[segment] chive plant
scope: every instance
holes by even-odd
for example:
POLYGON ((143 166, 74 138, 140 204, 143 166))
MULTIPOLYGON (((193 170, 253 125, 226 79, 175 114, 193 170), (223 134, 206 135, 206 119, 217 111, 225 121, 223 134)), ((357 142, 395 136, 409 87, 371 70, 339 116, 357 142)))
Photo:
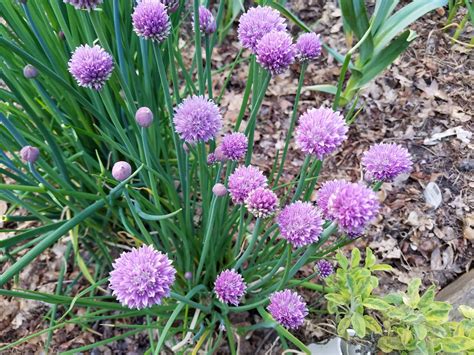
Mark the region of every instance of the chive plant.
MULTIPOLYGON (((344 57, 329 49, 344 64, 332 108, 313 108, 298 117, 299 99, 308 65, 321 53, 321 39, 279 3, 270 1, 247 10, 239 19, 238 36, 242 46, 229 70, 219 94, 213 91, 212 51, 218 36, 217 26, 225 16, 223 1, 215 14, 195 0, 188 8, 183 1, 143 0, 137 3, 115 0, 47 1, 1 1, 0 11, 5 22, 0 25, 0 74, 3 85, 0 89, 0 197, 10 205, 3 221, 37 220, 36 227, 0 241, 2 267, 0 295, 30 299, 52 304, 49 327, 0 349, 5 350, 35 336, 47 333, 46 351, 51 343, 53 331, 69 324, 85 324, 120 318, 124 333, 65 353, 81 352, 143 332, 149 333, 149 354, 158 354, 166 345, 176 352, 204 346, 215 351, 226 337, 230 353, 236 353, 235 331, 243 332, 261 327, 275 327, 284 346, 309 351, 290 331, 302 324, 308 310, 302 297, 295 292, 297 285, 323 291, 323 287, 311 282, 321 267, 303 280, 296 277, 304 265, 312 265, 360 236, 380 208, 375 192, 383 182, 411 169, 411 159, 406 149, 392 145, 377 145, 364 156, 366 182, 328 181, 321 186, 316 204, 309 200, 317 185, 322 162, 339 149, 356 114, 351 95, 341 95, 346 69, 359 76, 351 61, 358 48, 365 48, 375 27, 381 28, 393 9, 380 8, 364 34, 354 31, 360 40, 344 57), (297 62, 301 73, 284 149, 275 160, 272 171, 265 173, 252 164, 255 131, 260 127, 259 111, 272 79, 297 62), (54 293, 49 294, 18 288, 18 274, 55 243, 67 243, 65 258, 54 293), (242 63, 242 52, 249 51, 248 78, 240 110, 232 132, 222 132, 222 117, 219 105, 235 66, 242 63), (293 141, 306 157, 295 180, 280 183, 289 147, 293 141), (257 311, 264 321, 247 328, 233 326, 230 314, 246 311, 257 311), (295 41, 289 33, 286 17, 309 32, 295 41), (80 270, 77 278, 66 283, 68 267, 80 270), (188 67, 182 53, 194 50, 193 63, 188 67), (194 32, 191 36, 183 33, 191 27, 194 32), (20 216, 16 211, 20 208, 26 212, 20 216), (76 315, 78 307, 87 310, 76 315)), ((386 53, 392 62, 403 49, 386 53)), ((372 53, 360 52, 364 60, 372 53)), ((391 36, 399 30, 391 27, 391 36)), ((352 83, 345 90, 353 91, 352 83)))

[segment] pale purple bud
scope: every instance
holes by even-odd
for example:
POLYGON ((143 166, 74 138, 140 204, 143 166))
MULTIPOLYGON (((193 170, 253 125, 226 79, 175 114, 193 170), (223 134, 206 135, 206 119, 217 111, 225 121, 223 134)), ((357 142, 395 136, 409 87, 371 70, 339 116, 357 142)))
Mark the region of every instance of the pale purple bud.
POLYGON ((38 148, 36 147, 31 146, 27 145, 29 146, 24 146, 20 151, 20 155, 23 161, 27 162, 28 163, 35 163, 39 157, 40 156, 40 152, 38 148))
POLYGON ((186 280, 191 280, 193 276, 192 272, 188 271, 189 272, 185 272, 184 277, 186 280))
POLYGON ((213 186, 212 191, 215 196, 220 197, 224 196, 227 194, 227 190, 226 188, 223 184, 219 183, 218 183, 213 186))
POLYGON ((38 71, 35 67, 30 64, 28 64, 24 67, 23 71, 24 77, 28 79, 33 79, 37 77, 39 73, 38 72, 38 71))
POLYGON ((119 161, 114 164, 114 165, 112 169, 112 175, 116 180, 121 181, 125 180, 131 176, 132 170, 131 165, 127 162, 123 161, 119 161))
POLYGON ((153 114, 151 110, 147 107, 142 107, 137 110, 135 115, 135 119, 138 125, 144 128, 146 128, 150 126, 153 122, 153 114))

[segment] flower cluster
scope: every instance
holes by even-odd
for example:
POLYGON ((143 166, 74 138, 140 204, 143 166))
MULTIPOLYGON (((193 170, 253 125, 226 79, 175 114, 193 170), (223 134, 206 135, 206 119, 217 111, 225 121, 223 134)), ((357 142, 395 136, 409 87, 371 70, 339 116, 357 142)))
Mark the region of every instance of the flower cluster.
POLYGON ((296 129, 296 142, 299 148, 305 153, 313 155, 322 160, 327 155, 335 151, 347 137, 348 126, 341 115, 329 108, 320 108, 309 110, 299 118, 298 126, 296 129))
POLYGON ((134 30, 138 36, 158 42, 163 42, 169 35, 171 27, 171 24, 169 16, 166 10, 166 6, 159 0, 141 0, 137 5, 132 15, 132 18, 134 30))
POLYGON ((233 270, 226 270, 221 272, 218 276, 215 281, 214 287, 214 291, 218 299, 222 302, 227 304, 231 304, 237 306, 244 295, 246 291, 246 285, 241 275, 233 270))
POLYGON ((143 246, 138 249, 134 248, 129 252, 124 252, 113 264, 113 270, 110 274, 110 287, 117 298, 123 305, 129 308, 135 308, 139 309, 149 307, 156 304, 160 304, 162 299, 169 296, 171 286, 174 282, 176 272, 167 256, 156 250, 150 246, 143 246))
POLYGON ((296 248, 310 244, 318 240, 323 228, 323 221, 320 210, 308 202, 297 201, 285 207, 278 216, 277 220, 280 230, 281 235, 296 248))
POLYGON ((351 236, 357 236, 362 233, 367 224, 376 216, 379 210, 379 201, 374 191, 360 183, 341 182, 336 180, 326 184, 322 187, 318 195, 318 204, 325 213, 326 217, 336 222, 340 228, 351 236))
POLYGON ((199 16, 199 26, 202 33, 207 34, 211 34, 215 32, 217 27, 216 21, 210 10, 209 10, 205 7, 201 5, 198 12, 199 16))
POLYGON ((273 75, 277 75, 283 72, 294 62, 296 51, 291 37, 287 32, 279 31, 272 31, 272 32, 265 34, 258 43, 256 49, 257 57, 257 61, 261 66, 269 71, 273 75))
POLYGON ((312 61, 319 57, 321 53, 321 49, 322 45, 321 46, 320 36, 314 33, 305 33, 300 35, 297 41, 295 47, 296 45, 297 56, 300 61, 312 61))
POLYGON ((300 295, 293 291, 289 290, 284 290, 273 293, 270 298, 270 303, 267 309, 275 320, 286 328, 293 329, 299 328, 303 323, 308 312, 306 304, 300 295))
POLYGON ((80 86, 90 88, 97 90, 101 90, 105 83, 110 77, 114 67, 113 57, 98 45, 91 47, 88 45, 83 45, 76 48, 69 62, 69 71, 80 86))
POLYGON ((174 117, 173 119, 176 131, 183 140, 188 143, 195 143, 199 141, 206 142, 214 138, 221 128, 222 122, 222 118, 219 109, 215 103, 201 96, 192 96, 187 98, 176 108, 174 117))
POLYGON ((246 206, 249 212, 258 218, 267 218, 271 216, 275 211, 278 206, 278 198, 274 192, 267 188, 260 187, 254 190, 250 193, 246 199, 246 206))
POLYGON ((237 161, 243 158, 247 152, 248 142, 248 138, 242 133, 238 132, 234 132, 224 136, 220 145, 220 149, 222 150, 222 153, 226 159, 237 161))
POLYGON ((253 166, 239 166, 233 173, 229 178, 228 183, 228 189, 231 197, 234 203, 239 204, 244 203, 247 198, 252 191, 262 187, 267 187, 267 179, 259 169, 253 166))
POLYGON ((324 279, 328 277, 334 273, 334 267, 331 263, 326 260, 321 260, 316 263, 316 269, 320 278, 324 279))
POLYGON ((362 163, 366 171, 366 177, 370 180, 391 181, 399 175, 403 173, 408 173, 411 169, 412 165, 411 156, 405 148, 395 144, 377 144, 371 147, 368 151, 363 154, 362 163))

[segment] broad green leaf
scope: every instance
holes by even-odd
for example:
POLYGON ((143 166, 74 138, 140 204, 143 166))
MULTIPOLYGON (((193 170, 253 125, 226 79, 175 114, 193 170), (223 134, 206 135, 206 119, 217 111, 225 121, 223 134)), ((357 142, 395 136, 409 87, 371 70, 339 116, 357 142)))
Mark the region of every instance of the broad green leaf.
POLYGON ((347 338, 347 330, 349 327, 351 323, 351 318, 348 316, 346 316, 340 321, 337 327, 337 334, 344 338, 347 338))
POLYGON ((366 334, 366 326, 364 318, 360 313, 356 312, 354 312, 351 317, 351 323, 353 328, 356 333, 360 338, 364 338, 366 334))
POLYGON ((425 312, 424 315, 426 317, 427 321, 440 324, 443 323, 447 322, 449 317, 449 314, 452 308, 452 306, 446 303, 442 302, 433 302, 430 309, 425 312))
POLYGON ((474 340, 467 337, 456 336, 454 337, 447 337, 443 339, 440 343, 442 349, 446 352, 452 353, 456 353, 466 351, 470 351, 474 350, 474 340))
POLYGON ((390 16, 394 9, 397 5, 399 1, 397 0, 388 1, 384 0, 377 0, 376 3, 374 13, 371 19, 372 23, 373 21, 372 28, 372 34, 375 35, 381 24, 385 21, 388 16, 390 16))
POLYGON ((390 352, 394 350, 404 350, 404 346, 401 341, 398 337, 394 337, 384 336, 378 340, 378 346, 385 352, 390 352), (384 350, 388 348, 388 351, 384 350))
POLYGON ((416 0, 411 2, 386 20, 385 20, 374 38, 375 48, 375 55, 378 55, 397 35, 399 33, 403 31, 412 23, 425 14, 437 8, 445 6, 447 4, 447 0, 416 0))
POLYGON ((349 264, 349 262, 347 258, 339 251, 338 252, 336 255, 336 259, 340 267, 345 270, 348 268, 349 264))
POLYGON ((385 301, 393 305, 399 305, 403 303, 402 295, 399 293, 394 293, 384 296, 383 298, 385 301))
MULTIPOLYGON (((343 17, 346 22, 357 36, 359 40, 363 38, 367 31, 369 31, 369 22, 364 1, 365 0, 340 0, 340 5, 343 17)), ((374 48, 372 34, 369 33, 360 47, 360 58, 363 64, 370 59, 374 48)))
POLYGON ((398 56, 409 46, 410 42, 414 39, 412 30, 407 30, 396 39, 388 46, 382 51, 373 56, 369 62, 364 65, 362 77, 359 79, 357 84, 355 88, 361 88, 377 76, 388 66, 393 63, 398 56))
POLYGON ((466 305, 463 305, 459 306, 458 310, 465 318, 474 319, 474 308, 470 307, 466 305))
POLYGON ((335 293, 328 293, 330 294, 326 294, 325 297, 327 300, 332 302, 337 305, 343 305, 347 303, 343 296, 339 294, 335 293))
POLYGON ((412 326, 414 327, 413 328, 416 338, 420 340, 424 340, 426 338, 427 334, 427 329, 425 325, 421 324, 416 324, 412 326))
POLYGON ((355 268, 355 267, 359 266, 359 265, 361 258, 360 250, 356 247, 352 249, 351 256, 351 268, 355 268))
POLYGON ((375 265, 376 261, 376 258, 373 253, 371 249, 367 247, 366 250, 365 263, 365 267, 370 269, 371 267, 375 265))
POLYGON ((426 306, 427 307, 429 307, 434 300, 435 292, 435 290, 433 286, 431 286, 421 297, 419 303, 419 307, 422 308, 426 306))
POLYGON ((368 315, 364 315, 364 318, 367 329, 368 329, 374 333, 377 334, 382 334, 382 329, 378 321, 374 318, 368 315))
POLYGON ((406 328, 397 328, 397 333, 403 345, 406 346, 412 341, 413 337, 412 333, 406 328))
POLYGON ((421 284, 421 279, 417 278, 414 278, 409 284, 407 289, 407 293, 409 297, 412 297, 416 295, 419 295, 419 291, 421 284))
POLYGON ((335 95, 337 91, 337 87, 333 85, 325 84, 322 84, 318 85, 306 86, 301 90, 305 91, 306 90, 313 91, 317 91, 327 93, 334 95, 335 95))
POLYGON ((379 298, 372 297, 364 300, 363 305, 364 307, 377 310, 384 311, 390 308, 390 305, 386 302, 383 300, 379 298))
POLYGON ((393 270, 392 266, 391 266, 387 264, 376 264, 371 267, 371 271, 391 271, 393 270))

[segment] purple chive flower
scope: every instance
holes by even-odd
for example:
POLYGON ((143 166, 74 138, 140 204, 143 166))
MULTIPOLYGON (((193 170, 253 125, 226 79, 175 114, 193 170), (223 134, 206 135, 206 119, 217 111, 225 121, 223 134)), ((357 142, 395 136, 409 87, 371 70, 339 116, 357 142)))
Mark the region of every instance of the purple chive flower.
POLYGON ((132 18, 134 30, 138 36, 158 42, 163 42, 169 35, 171 27, 170 19, 165 6, 160 0, 141 0, 136 6, 132 15, 132 18))
POLYGON ((228 189, 232 198, 233 202, 237 204, 242 204, 247 198, 252 191, 258 188, 267 186, 267 179, 259 169, 255 167, 251 166, 239 166, 230 176, 228 182, 228 189))
POLYGON ((367 187, 359 183, 346 183, 330 196, 327 205, 329 217, 337 222, 340 228, 351 236, 357 236, 361 234, 366 226, 377 214, 380 208, 378 199, 374 191, 367 187))
POLYGON ((315 59, 320 56, 321 52, 321 45, 320 36, 313 33, 305 33, 300 35, 297 41, 295 47, 296 45, 297 56, 300 61, 311 61, 315 59))
POLYGON ((185 99, 175 110, 175 114, 173 119, 176 132, 179 134, 180 138, 189 143, 194 143, 197 141, 202 141, 206 142, 214 138, 221 128, 222 122, 222 117, 217 106, 213 101, 205 99, 203 96, 192 96, 185 99))
MULTIPOLYGON (((217 27, 216 21, 210 10, 209 10, 204 6, 200 5, 202 6, 199 6, 199 26, 202 33, 207 34, 211 34, 215 32, 217 27)), ((194 13, 193 15, 193 22, 194 20, 194 13)))
POLYGON ((308 313, 305 301, 295 292, 287 289, 273 293, 270 297, 270 303, 267 309, 275 320, 286 328, 295 329, 302 325, 305 317, 308 313))
POLYGON ((209 153, 207 157, 207 164, 209 165, 213 165, 217 163, 218 161, 216 157, 216 154, 214 153, 209 153))
POLYGON ((138 125, 144 128, 146 128, 150 126, 153 122, 153 114, 151 110, 147 107, 141 107, 136 111, 135 118, 135 119, 138 125))
POLYGON ((170 296, 170 288, 174 282, 176 271, 167 255, 156 250, 152 247, 143 245, 140 249, 134 248, 129 252, 124 252, 120 256, 113 264, 113 269, 110 273, 110 287, 113 291, 113 293, 123 306, 139 309, 148 307, 161 303, 162 298, 170 296))
POLYGON ((243 278, 240 274, 233 270, 226 270, 221 272, 218 276, 215 281, 214 287, 214 291, 219 301, 236 306, 238 305, 240 300, 246 292, 246 285, 243 278))
POLYGON ((179 7, 179 0, 161 0, 161 4, 162 2, 166 7, 168 11, 168 12, 172 13, 177 11, 179 7))
POLYGON ((248 138, 243 133, 237 132, 236 132, 225 135, 223 138, 220 146, 222 150, 224 157, 230 160, 238 161, 244 157, 247 151, 248 143, 248 138))
POLYGON ((215 196, 220 197, 224 196, 227 194, 227 190, 226 188, 223 184, 219 183, 218 183, 213 186, 212 191, 215 196))
POLYGON ((278 199, 275 193, 269 189, 264 187, 260 187, 252 191, 251 191, 245 201, 248 211, 258 218, 268 218, 274 213, 278 206, 278 199))
POLYGON ((114 165, 112 169, 112 175, 116 180, 121 181, 126 180, 131 175, 132 171, 131 165, 127 162, 123 161, 119 161, 114 164, 114 165))
POLYGON ((28 145, 23 147, 20 151, 20 155, 22 160, 28 163, 35 163, 39 157, 40 156, 40 152, 38 148, 36 147, 30 146, 28 145))
POLYGON ((332 217, 329 215, 328 204, 329 198, 342 187, 348 183, 343 180, 333 180, 331 181, 325 182, 319 190, 317 194, 317 205, 322 211, 325 218, 329 219, 332 217))
POLYGON ((299 118, 298 126, 296 129, 296 142, 298 146, 304 153, 316 156, 319 159, 323 159, 324 156, 333 152, 338 148, 347 137, 348 126, 339 112, 335 112, 329 108, 321 108, 309 110, 299 118))
POLYGON ((258 42, 261 40, 264 35, 272 31, 286 31, 286 26, 284 18, 280 16, 279 12, 268 6, 258 6, 249 9, 247 12, 240 17, 238 31, 238 36, 242 46, 256 52, 258 42))
POLYGON ((390 181, 394 179, 400 174, 407 173, 411 170, 412 164, 411 156, 405 148, 396 144, 386 144, 382 143, 371 146, 369 150, 364 153, 362 160, 362 164, 366 171, 366 175, 369 180, 390 181))
POLYGON ((105 83, 110 77, 114 67, 113 57, 98 45, 91 47, 88 44, 79 46, 75 49, 69 62, 69 71, 76 80, 79 86, 90 88, 97 90, 101 90, 105 83))
POLYGON ((311 244, 312 243, 317 241, 323 229, 323 221, 320 210, 308 202, 297 201, 285 207, 278 216, 277 219, 281 235, 296 248, 311 244))
POLYGON ((326 260, 321 260, 316 263, 316 269, 320 278, 324 279, 328 277, 332 274, 334 273, 334 268, 332 264, 326 260))
POLYGON ((102 0, 63 0, 63 2, 72 5, 77 9, 87 10, 89 11, 94 9, 104 1, 102 0))
POLYGON ((23 71, 24 77, 28 79, 33 79, 37 77, 38 75, 38 71, 33 65, 29 64, 28 64, 24 67, 23 71))
POLYGON ((291 36, 287 32, 279 31, 273 31, 263 36, 261 40, 258 43, 256 51, 257 57, 257 61, 261 66, 267 70, 273 75, 277 75, 283 73, 294 61, 296 52, 295 47, 293 44, 291 36))

